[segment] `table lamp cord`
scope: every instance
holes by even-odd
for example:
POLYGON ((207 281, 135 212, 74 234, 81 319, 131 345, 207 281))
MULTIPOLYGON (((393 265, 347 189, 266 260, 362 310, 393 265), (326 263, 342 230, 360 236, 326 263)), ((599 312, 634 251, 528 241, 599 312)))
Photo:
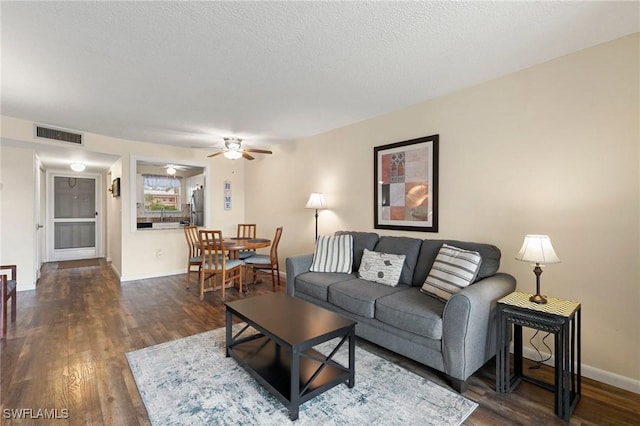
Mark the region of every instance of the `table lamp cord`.
POLYGON ((549 354, 547 358, 543 358, 542 354, 533 341, 536 337, 540 331, 536 329, 536 331, 529 341, 531 345, 537 352, 540 359, 539 361, 535 361, 537 364, 528 368, 533 369, 539 369, 542 364, 551 359, 552 355, 552 349, 547 344, 545 340, 551 333, 547 333, 542 339, 542 342, 547 349, 549 354))

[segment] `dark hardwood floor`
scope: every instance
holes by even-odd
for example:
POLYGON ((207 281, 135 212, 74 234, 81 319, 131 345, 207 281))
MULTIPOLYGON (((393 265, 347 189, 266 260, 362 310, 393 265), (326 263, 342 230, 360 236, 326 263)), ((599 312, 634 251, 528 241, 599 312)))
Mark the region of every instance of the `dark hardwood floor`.
MULTIPOLYGON (((6 340, 1 343, 1 361, 0 390, 2 409, 0 416, 3 424, 61 425, 66 424, 125 425, 150 424, 127 363, 124 353, 224 326, 224 307, 218 292, 206 293, 204 302, 199 301, 195 279, 189 290, 184 288, 185 275, 143 280, 120 284, 105 261, 98 266, 64 269, 57 270, 57 263, 46 264, 36 291, 18 292, 18 318, 16 323, 10 324, 6 340), (31 410, 30 417, 41 418, 16 421, 9 420, 10 410, 31 410), (45 414, 68 418, 44 419, 45 414)), ((491 361, 473 376, 465 396, 480 405, 466 421, 465 425, 537 425, 566 424, 553 414, 553 394, 529 383, 522 383, 507 397, 494 392, 495 364, 491 361)), ((583 378, 583 395, 571 419, 571 425, 640 425, 640 395, 583 378)), ((358 345, 400 364, 420 375, 446 387, 447 381, 432 370, 359 339, 358 345)), ((227 301, 272 292, 271 282, 266 278, 264 283, 251 286, 249 293, 243 295, 232 289, 227 292, 227 301)), ((538 370, 529 370, 528 374, 552 381, 552 370, 544 366, 538 370)), ((420 392, 418 388, 407 392, 420 392)))

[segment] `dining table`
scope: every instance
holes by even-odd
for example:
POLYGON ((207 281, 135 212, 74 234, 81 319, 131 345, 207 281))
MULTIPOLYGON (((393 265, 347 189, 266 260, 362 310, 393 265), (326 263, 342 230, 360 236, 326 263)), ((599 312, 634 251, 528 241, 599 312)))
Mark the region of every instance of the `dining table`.
POLYGON ((266 238, 256 238, 234 237, 223 237, 223 242, 225 250, 229 250, 230 254, 230 258, 237 259, 241 250, 252 250, 269 247, 271 244, 271 240, 266 238))
POLYGON ((271 240, 267 238, 255 238, 233 237, 226 237, 221 241, 224 245, 225 250, 233 251, 237 252, 241 250, 253 250, 261 248, 269 247, 271 244, 271 240))

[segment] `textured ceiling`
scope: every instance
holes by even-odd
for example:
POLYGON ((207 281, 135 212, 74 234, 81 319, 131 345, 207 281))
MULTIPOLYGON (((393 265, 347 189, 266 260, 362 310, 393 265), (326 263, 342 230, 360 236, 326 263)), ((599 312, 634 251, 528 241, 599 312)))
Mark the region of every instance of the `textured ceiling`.
POLYGON ((639 2, 632 2, 258 2, 1 2, 2 114, 62 127, 127 139, 185 146, 223 146, 223 136, 244 137, 248 146, 266 146, 311 135, 402 108, 640 30, 639 2))

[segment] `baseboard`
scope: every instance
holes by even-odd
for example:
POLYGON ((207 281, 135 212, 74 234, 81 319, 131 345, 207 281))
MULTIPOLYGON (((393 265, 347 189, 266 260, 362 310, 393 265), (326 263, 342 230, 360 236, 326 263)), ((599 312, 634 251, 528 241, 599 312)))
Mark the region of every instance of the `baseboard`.
POLYGON ((36 283, 31 283, 28 285, 19 286, 15 291, 19 293, 25 291, 31 291, 36 289, 36 283))
POLYGON ((179 270, 169 271, 157 273, 141 274, 124 276, 120 276, 120 282, 124 282, 133 281, 152 278, 157 278, 161 277, 177 275, 181 274, 185 274, 185 269, 181 269, 179 270))
MULTIPOLYGON (((120 282, 123 282, 139 280, 152 278, 156 278, 176 275, 185 274, 184 269, 177 270, 160 273, 140 274, 137 275, 121 276, 119 271, 116 270, 112 262, 112 268, 116 273, 116 275, 120 278, 120 282)), ((286 279, 286 274, 282 272, 279 272, 280 277, 286 279)))
MULTIPOLYGON (((581 367, 581 372, 582 376, 613 386, 638 394, 640 394, 640 380, 636 380, 594 367, 583 363, 581 367)), ((540 355, 533 349, 529 347, 523 347, 523 356, 529 359, 537 362, 540 358, 540 355)), ((551 358, 543 364, 553 367, 555 362, 554 358, 552 355, 551 358)), ((550 356, 548 353, 541 352, 542 358, 544 359, 550 356)))
POLYGON ((114 273, 115 273, 117 277, 121 279, 121 273, 116 267, 113 263, 114 262, 110 262, 110 267, 114 273))

